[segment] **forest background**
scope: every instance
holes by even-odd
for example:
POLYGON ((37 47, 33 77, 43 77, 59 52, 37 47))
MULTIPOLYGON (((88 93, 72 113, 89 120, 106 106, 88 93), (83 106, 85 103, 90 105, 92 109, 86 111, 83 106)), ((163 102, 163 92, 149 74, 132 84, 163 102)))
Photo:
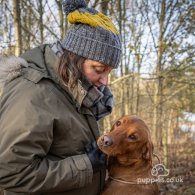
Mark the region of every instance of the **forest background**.
MULTIPOLYGON (((122 116, 127 114, 140 116, 144 119, 150 128, 155 149, 162 162, 170 171, 169 177, 182 177, 184 182, 161 183, 161 194, 169 194, 173 195, 182 194, 195 194, 195 94, 195 0, 190 0, 87 0, 89 7, 93 7, 110 16, 120 31, 123 47, 123 54, 119 69, 112 72, 110 78, 110 86, 113 92, 115 99, 114 109, 111 115, 100 121, 100 127, 102 132, 108 132, 113 122, 122 116)), ((32 48, 45 43, 52 43, 58 39, 62 40, 69 26, 62 9, 62 0, 0 0, 0 55, 18 55, 32 48)))

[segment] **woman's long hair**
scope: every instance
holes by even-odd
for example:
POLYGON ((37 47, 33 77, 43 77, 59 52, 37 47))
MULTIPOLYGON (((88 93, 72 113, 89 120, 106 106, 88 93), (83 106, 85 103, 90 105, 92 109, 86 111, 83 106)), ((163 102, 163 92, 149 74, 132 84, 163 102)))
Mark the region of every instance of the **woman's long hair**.
POLYGON ((86 58, 83 57, 73 53, 69 51, 64 49, 64 51, 61 57, 60 56, 60 60, 58 68, 58 72, 60 76, 64 83, 70 87, 70 88, 74 87, 77 83, 79 79, 81 79, 84 75, 83 76, 82 66, 86 58))

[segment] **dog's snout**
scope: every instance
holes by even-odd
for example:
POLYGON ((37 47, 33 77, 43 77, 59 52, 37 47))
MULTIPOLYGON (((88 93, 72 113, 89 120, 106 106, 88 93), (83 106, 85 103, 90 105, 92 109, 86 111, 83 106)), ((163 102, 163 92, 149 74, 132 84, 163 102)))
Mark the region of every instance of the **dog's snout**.
POLYGON ((105 146, 111 146, 113 143, 112 138, 109 136, 105 135, 104 137, 103 135, 103 142, 105 146))

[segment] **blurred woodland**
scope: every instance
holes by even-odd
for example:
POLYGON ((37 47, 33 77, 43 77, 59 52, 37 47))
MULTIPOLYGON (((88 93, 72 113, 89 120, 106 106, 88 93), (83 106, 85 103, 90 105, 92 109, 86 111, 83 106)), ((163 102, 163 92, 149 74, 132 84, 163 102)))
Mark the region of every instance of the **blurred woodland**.
MULTIPOLYGON (((195 194, 195 0, 90 0, 88 3, 89 7, 94 7, 112 18, 120 32, 123 46, 123 55, 119 69, 112 72, 110 78, 110 85, 115 98, 115 105, 112 114, 100 121, 100 125, 101 131, 108 131, 115 120, 126 114, 137 115, 143 118, 151 129, 153 142, 155 146, 155 153, 157 153, 166 167, 170 169, 170 173, 169 177, 175 177, 180 176, 184 178, 184 183, 161 183, 161 194, 172 195, 190 195, 195 194)), ((19 55, 29 49, 45 43, 50 43, 63 38, 69 26, 62 9, 62 0, 0 0, 0 53, 6 55, 19 55)))

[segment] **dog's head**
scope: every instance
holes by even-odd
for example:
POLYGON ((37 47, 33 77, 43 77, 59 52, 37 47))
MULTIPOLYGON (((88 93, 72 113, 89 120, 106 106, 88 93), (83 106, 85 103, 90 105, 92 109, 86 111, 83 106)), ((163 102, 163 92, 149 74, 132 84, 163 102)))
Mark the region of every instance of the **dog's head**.
POLYGON ((97 142, 99 147, 103 152, 109 156, 118 157, 122 157, 120 158, 126 157, 134 159, 143 159, 148 160, 152 162, 153 145, 151 141, 151 138, 149 129, 143 120, 136 116, 124 116, 115 122, 110 131, 110 132, 103 135, 99 138, 97 142))

